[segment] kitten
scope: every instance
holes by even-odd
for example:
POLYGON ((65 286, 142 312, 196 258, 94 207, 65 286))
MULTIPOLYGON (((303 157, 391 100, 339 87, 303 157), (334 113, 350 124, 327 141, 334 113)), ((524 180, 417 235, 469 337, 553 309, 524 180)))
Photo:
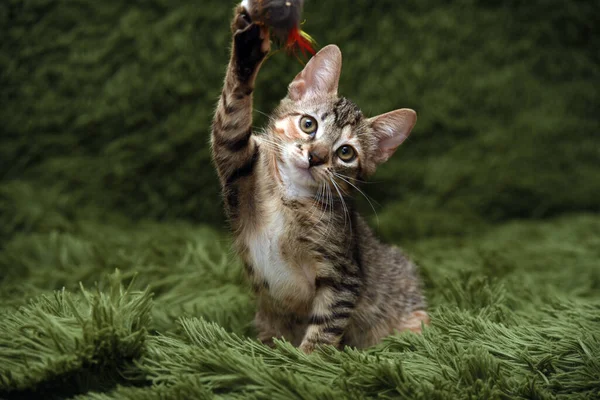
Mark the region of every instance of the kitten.
POLYGON ((368 347, 395 331, 410 330, 419 332, 428 319, 416 267, 396 248, 380 243, 356 211, 353 196, 358 190, 357 185, 374 172, 377 166, 388 159, 409 134, 416 121, 415 111, 403 109, 366 119, 357 106, 349 100, 337 94, 341 65, 341 51, 334 45, 325 46, 289 84, 288 93, 274 112, 264 134, 252 135, 252 94, 257 73, 270 47, 266 29, 252 23, 243 6, 238 6, 232 25, 233 46, 224 86, 213 121, 211 142, 214 160, 222 186, 226 211, 235 236, 235 246, 243 261, 258 298, 258 309, 255 320, 261 342, 272 344, 273 338, 284 338, 308 353, 320 345, 368 347))

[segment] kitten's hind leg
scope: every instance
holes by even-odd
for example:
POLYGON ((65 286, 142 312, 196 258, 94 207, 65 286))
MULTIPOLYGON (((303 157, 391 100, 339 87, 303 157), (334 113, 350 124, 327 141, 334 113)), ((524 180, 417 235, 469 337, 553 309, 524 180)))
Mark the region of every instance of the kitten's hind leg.
POLYGON ((409 330, 416 333, 422 333, 422 325, 429 325, 430 321, 429 317, 426 311, 422 310, 418 310, 412 312, 408 317, 403 319, 401 323, 397 328, 398 331, 404 331, 409 330))

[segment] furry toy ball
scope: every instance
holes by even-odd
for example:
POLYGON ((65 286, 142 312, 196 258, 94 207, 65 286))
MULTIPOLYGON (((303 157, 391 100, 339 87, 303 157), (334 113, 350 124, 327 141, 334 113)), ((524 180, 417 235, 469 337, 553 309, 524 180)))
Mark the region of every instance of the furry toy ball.
POLYGON ((315 41, 308 34, 300 29, 300 23, 304 0, 243 0, 241 4, 248 12, 253 21, 264 25, 270 28, 274 36, 279 39, 285 49, 292 53, 299 49, 306 56, 306 52, 315 55, 315 41))

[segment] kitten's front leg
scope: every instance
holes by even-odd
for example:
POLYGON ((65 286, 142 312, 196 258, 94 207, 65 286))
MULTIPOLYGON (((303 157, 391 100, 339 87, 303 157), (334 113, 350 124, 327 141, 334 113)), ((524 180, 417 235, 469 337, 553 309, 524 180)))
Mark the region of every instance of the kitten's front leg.
POLYGON ((297 346, 301 338, 300 333, 305 322, 302 318, 300 318, 295 314, 282 313, 275 304, 276 309, 272 309, 274 305, 272 299, 265 300, 263 296, 259 302, 259 306, 254 321, 258 334, 259 341, 268 346, 274 347, 274 339, 284 339, 295 344, 297 346))
MULTIPOLYGON (((360 293, 361 285, 360 278, 355 274, 348 276, 341 275, 316 278, 316 294, 312 306, 308 328, 299 348, 306 353, 311 353, 318 345, 331 345, 339 347, 341 340, 348 325, 360 293)), ((356 266, 345 268, 349 270, 357 270, 356 266)))
POLYGON ((223 90, 219 100, 213 121, 211 138, 213 155, 219 176, 223 185, 228 186, 240 175, 239 170, 244 171, 248 170, 249 163, 254 159, 256 147, 252 135, 252 95, 257 74, 264 59, 270 48, 269 36, 267 29, 252 22, 244 7, 238 5, 232 22, 233 40, 231 55, 226 74, 223 90))

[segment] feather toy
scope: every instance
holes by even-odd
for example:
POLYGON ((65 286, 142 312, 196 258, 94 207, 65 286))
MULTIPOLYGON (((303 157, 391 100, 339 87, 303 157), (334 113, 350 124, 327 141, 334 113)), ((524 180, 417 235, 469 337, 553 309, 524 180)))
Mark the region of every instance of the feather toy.
POLYGON ((241 4, 249 13, 252 21, 267 26, 285 50, 289 53, 295 54, 299 50, 305 56, 309 53, 314 56, 316 43, 314 39, 300 28, 300 23, 304 0, 243 0, 241 4))

